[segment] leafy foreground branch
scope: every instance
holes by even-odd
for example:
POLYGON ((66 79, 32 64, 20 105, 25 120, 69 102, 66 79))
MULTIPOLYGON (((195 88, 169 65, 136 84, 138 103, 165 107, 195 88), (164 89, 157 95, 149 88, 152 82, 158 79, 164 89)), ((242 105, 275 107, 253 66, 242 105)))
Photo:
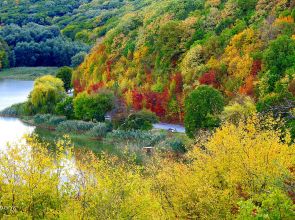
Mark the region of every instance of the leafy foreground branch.
POLYGON ((6 208, 0 209, 1 218, 8 217, 48 219, 207 219, 294 219, 294 179, 295 145, 290 142, 290 135, 285 131, 279 130, 279 123, 271 119, 260 120, 256 116, 246 121, 236 125, 228 123, 224 125, 203 143, 199 142, 192 150, 187 153, 185 160, 179 161, 160 155, 155 154, 144 167, 135 164, 131 159, 119 160, 115 157, 105 156, 98 158, 90 153, 81 157, 73 154, 70 143, 67 138, 58 142, 56 152, 48 154, 48 146, 37 142, 35 138, 28 138, 29 148, 24 143, 17 146, 8 146, 6 151, 0 153, 0 188, 1 206, 6 208))

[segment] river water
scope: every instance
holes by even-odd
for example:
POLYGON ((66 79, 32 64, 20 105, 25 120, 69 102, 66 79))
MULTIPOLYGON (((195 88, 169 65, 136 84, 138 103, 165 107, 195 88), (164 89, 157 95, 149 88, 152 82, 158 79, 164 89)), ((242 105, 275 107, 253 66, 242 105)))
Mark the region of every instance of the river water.
MULTIPOLYGON (((14 80, 7 79, 3 80, 0 80, 0 111, 14 104, 26 101, 29 94, 33 87, 33 81, 28 81, 14 80)), ((11 143, 19 141, 19 139, 25 135, 33 132, 35 128, 32 126, 27 125, 20 121, 19 119, 13 118, 0 117, 0 149, 4 147, 8 142, 12 142, 11 143)))

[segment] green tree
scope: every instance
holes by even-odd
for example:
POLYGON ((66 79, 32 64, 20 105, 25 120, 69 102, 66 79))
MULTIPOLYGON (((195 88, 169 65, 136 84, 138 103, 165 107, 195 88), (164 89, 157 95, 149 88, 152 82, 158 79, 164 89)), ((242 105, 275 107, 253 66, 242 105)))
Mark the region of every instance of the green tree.
POLYGON ((212 87, 208 86, 201 86, 189 94, 185 101, 185 117, 184 119, 186 132, 189 137, 193 137, 199 129, 216 127, 219 123, 219 120, 217 116, 224 108, 224 99, 221 93, 217 90, 212 87))
POLYGON ((60 68, 57 73, 56 77, 61 79, 64 83, 64 87, 66 91, 69 91, 72 87, 72 74, 73 70, 69 67, 65 66, 65 67, 60 68))
POLYGON ((68 120, 69 119, 74 119, 75 117, 73 103, 73 97, 70 97, 68 96, 56 105, 56 110, 55 110, 57 114, 66 116, 68 120))
POLYGON ((285 72, 287 69, 295 66, 295 40, 283 35, 271 42, 269 46, 264 53, 264 61, 267 69, 269 69, 268 76, 269 91, 273 91, 275 87, 275 83, 281 78, 284 76, 285 72))
POLYGON ((55 109, 56 104, 59 102, 66 96, 65 91, 63 86, 63 82, 59 79, 55 77, 50 75, 46 75, 35 80, 34 87, 32 91, 29 96, 29 100, 28 102, 31 107, 32 105, 32 109, 33 113, 53 113, 55 109))
POLYGON ((107 112, 113 109, 114 105, 114 96, 112 93, 108 92, 103 92, 95 94, 89 94, 85 92, 81 93, 80 92, 74 100, 74 111, 75 115, 78 119, 87 120, 92 120, 96 119, 98 121, 104 121, 104 117, 107 112))

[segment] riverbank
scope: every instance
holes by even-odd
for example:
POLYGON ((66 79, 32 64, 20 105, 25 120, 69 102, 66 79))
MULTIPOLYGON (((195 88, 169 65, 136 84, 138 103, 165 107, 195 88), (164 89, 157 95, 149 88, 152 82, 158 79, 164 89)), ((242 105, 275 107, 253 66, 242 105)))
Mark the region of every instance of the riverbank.
POLYGON ((145 149, 151 149, 162 152, 170 152, 177 155, 183 154, 192 145, 191 141, 184 133, 172 132, 165 130, 154 129, 146 131, 142 130, 120 130, 111 128, 112 125, 107 122, 97 122, 97 123, 74 120, 67 120, 64 116, 48 115, 37 115, 33 116, 17 116, 21 122, 29 127, 35 127, 33 135, 37 135, 38 139, 45 142, 51 142, 53 147, 57 140, 67 135, 71 140, 76 150, 85 151, 90 150, 96 154, 105 153, 121 157, 128 152, 128 154, 133 154, 139 163, 143 162, 146 155, 145 149))
POLYGON ((57 67, 18 67, 14 68, 11 68, 0 71, 0 80, 2 79, 6 79, 25 80, 34 80, 39 77, 45 75, 56 75, 57 72, 59 68, 57 67))

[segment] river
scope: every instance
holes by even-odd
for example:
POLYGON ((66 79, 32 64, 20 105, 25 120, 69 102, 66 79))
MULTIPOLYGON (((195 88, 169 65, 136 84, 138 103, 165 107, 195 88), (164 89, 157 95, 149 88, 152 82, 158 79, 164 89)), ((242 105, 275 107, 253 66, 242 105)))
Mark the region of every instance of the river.
MULTIPOLYGON (((33 87, 33 81, 27 81, 15 80, 5 79, 0 81, 0 111, 14 104, 26 101, 29 94, 33 87)), ((25 124, 16 118, 12 118, 0 117, 0 149, 4 147, 8 142, 15 142, 25 135, 33 132, 35 128, 31 126, 25 124)))

